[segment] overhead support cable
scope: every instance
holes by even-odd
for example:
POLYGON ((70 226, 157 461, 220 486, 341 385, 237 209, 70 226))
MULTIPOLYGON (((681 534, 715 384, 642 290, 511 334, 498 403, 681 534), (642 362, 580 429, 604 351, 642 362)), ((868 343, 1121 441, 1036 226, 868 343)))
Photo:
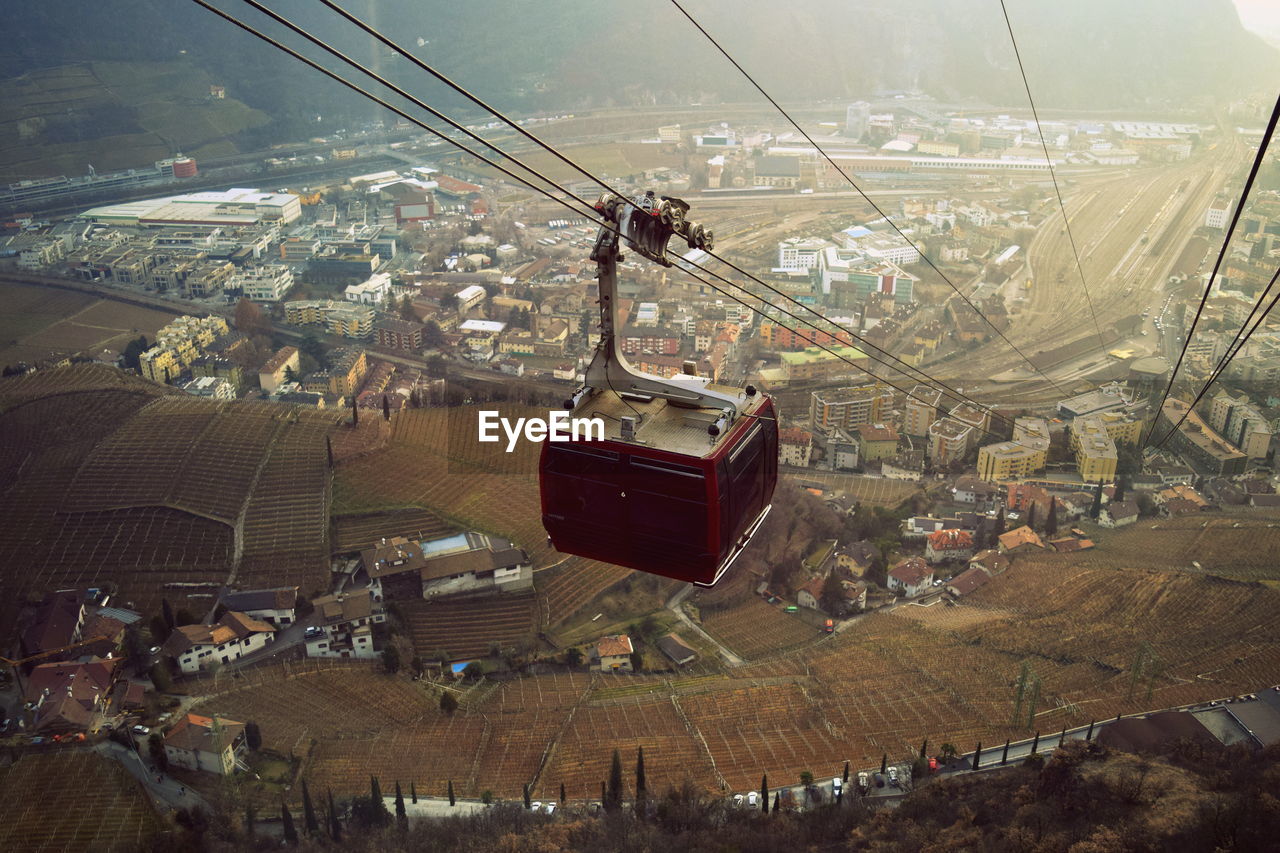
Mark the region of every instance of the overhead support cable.
MULTIPOLYGON (((1158 448, 1164 445, 1168 440, 1181 426, 1235 357, 1248 341, 1251 336, 1262 324, 1280 299, 1280 291, 1278 291, 1266 308, 1243 336, 1237 335, 1237 340, 1233 340, 1234 348, 1229 347, 1187 409, 1165 434, 1154 446, 1158 448)), ((1278 268, 1247 320, 1245 326, 1252 318, 1280 276, 1280 268, 1278 268)), ((1244 331, 1243 325, 1240 331, 1244 331)))
POLYGON ((677 0, 670 1, 690 22, 814 148, 824 159, 894 230, 929 266, 996 334, 1011 349, 1061 394, 1067 395, 1066 391, 1043 371, 1014 344, 976 304, 957 287, 901 228, 854 182, 852 178, 792 117, 719 43, 677 0))
POLYGON ((1059 186, 1034 99, 1032 95, 1016 38, 1013 31, 1006 5, 1004 0, 999 0, 1024 85, 1046 161, 1063 220, 1065 229, 1098 339, 1100 353, 1105 353, 1106 348, 1094 304, 1090 294, 1077 246, 1059 186))
MULTIPOLYGON (((462 85, 418 57, 409 49, 393 40, 365 21, 341 7, 333 0, 318 0, 325 6, 359 29, 457 93, 500 120, 516 132, 586 178, 609 190, 627 203, 635 206, 627 194, 586 169, 554 146, 548 143, 462 85)), ((986 409, 986 407, 943 382, 932 377, 854 332, 712 251, 706 250, 708 255, 763 287, 775 295, 812 314, 852 339, 890 359, 898 366, 891 365, 880 359, 875 360, 905 375, 912 376, 914 381, 928 382, 942 388, 949 399, 986 409)), ((821 331, 817 326, 788 312, 798 322, 803 322, 816 331, 821 331)), ((244 0, 254 6, 259 6, 254 0, 244 0)), ((768 304, 764 297, 756 297, 768 304)))
POLYGON ((1280 97, 1278 97, 1231 220, 1226 230, 1223 243, 1216 259, 1190 327, 1185 334, 1181 351, 1162 395, 1160 403, 1156 408, 1149 428, 1142 444, 1144 449, 1152 438, 1158 416, 1170 393, 1186 354, 1188 348, 1231 241, 1235 228, 1242 213, 1257 174, 1264 159, 1268 146, 1280 117, 1280 97))
MULTIPOLYGON (((379 105, 441 139, 577 215, 584 215, 582 211, 563 198, 504 167, 360 86, 324 67, 250 25, 219 9, 205 0, 191 0, 227 21, 379 105)), ((594 223, 622 235, 613 224, 595 216, 596 211, 590 203, 498 148, 500 154, 581 204, 586 210, 585 215, 594 223)), ((889 380, 879 377, 856 362, 796 330, 780 323, 784 328, 860 371, 925 405, 934 405, 889 380)), ((764 311, 747 303, 720 287, 687 269, 681 269, 688 275, 761 316, 768 317, 764 311)), ((708 274, 741 290, 748 295, 776 309, 772 304, 738 284, 703 268, 708 274)), ((981 432, 1003 440, 1003 436, 986 428, 970 424, 981 432)), ((345 60, 364 73, 376 78, 375 74, 352 60, 345 60)), ((425 104, 423 108, 450 124, 456 124, 425 104)), ((985 407, 977 405, 984 413, 1008 421, 985 407)), ((497 146, 485 142, 491 149, 497 146)), ((336 54, 336 50, 325 48, 336 54)))

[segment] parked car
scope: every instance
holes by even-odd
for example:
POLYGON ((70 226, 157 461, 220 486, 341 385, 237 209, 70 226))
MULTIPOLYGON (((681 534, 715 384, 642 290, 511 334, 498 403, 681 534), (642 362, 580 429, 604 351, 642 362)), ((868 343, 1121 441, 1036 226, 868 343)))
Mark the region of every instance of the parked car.
POLYGON ((759 794, 755 791, 750 791, 747 796, 747 805, 750 807, 757 807, 759 804, 759 794))
POLYGON ((938 769, 938 762, 936 757, 930 757, 928 760, 928 768, 930 773, 935 773, 938 769))
POLYGON ((316 626, 310 626, 305 629, 304 634, 304 638, 309 639, 324 635, 323 628, 316 626))
POLYGON ((867 772, 859 772, 857 776, 857 783, 862 792, 868 790, 870 781, 867 772))
POLYGON ((839 796, 843 786, 842 777, 837 776, 832 779, 832 788, 833 796, 839 796))
POLYGON ((888 774, 889 782, 892 787, 899 787, 899 776, 897 767, 888 767, 888 774))
POLYGON ((150 728, 142 725, 134 725, 132 729, 133 734, 141 736, 148 736, 151 732, 150 728))

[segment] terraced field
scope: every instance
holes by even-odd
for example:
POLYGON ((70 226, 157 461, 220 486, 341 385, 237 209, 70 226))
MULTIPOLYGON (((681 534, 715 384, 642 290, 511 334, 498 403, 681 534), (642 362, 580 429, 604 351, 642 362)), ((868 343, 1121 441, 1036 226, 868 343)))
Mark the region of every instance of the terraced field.
POLYGON ((131 851, 151 848, 165 830, 139 783, 115 762, 86 750, 66 750, 54 753, 29 753, 21 755, 12 765, 0 771, 0 848, 16 851, 57 851, 63 853, 78 851, 131 851))
POLYGON ((367 548, 381 537, 407 536, 419 541, 440 538, 457 530, 428 511, 420 508, 405 508, 405 509, 337 516, 332 517, 332 549, 335 554, 348 554, 367 548))
POLYGON ((448 652, 451 659, 486 656, 494 644, 504 649, 532 643, 536 623, 535 596, 533 591, 475 598, 450 598, 434 601, 417 600, 400 602, 399 606, 416 650, 423 657, 443 650, 448 652))
POLYGON ((753 659, 787 651, 817 639, 821 634, 820 630, 805 622, 797 614, 788 614, 752 595, 740 603, 724 610, 708 610, 703 615, 703 626, 706 631, 730 649, 746 659, 753 659))

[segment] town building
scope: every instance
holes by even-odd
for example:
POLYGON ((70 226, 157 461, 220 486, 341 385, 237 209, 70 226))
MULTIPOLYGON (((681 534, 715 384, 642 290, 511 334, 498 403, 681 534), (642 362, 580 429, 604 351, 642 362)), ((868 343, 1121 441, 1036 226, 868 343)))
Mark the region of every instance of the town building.
POLYGON ((1039 418, 1020 417, 1015 420, 1013 440, 984 446, 979 449, 977 462, 978 476, 981 480, 992 482, 1024 478, 1043 469, 1046 463, 1051 442, 1047 421, 1039 418))
POLYGON ((1070 448, 1073 452, 1080 477, 1087 483, 1109 483, 1114 481, 1118 462, 1118 450, 1101 419, 1093 416, 1083 416, 1073 419, 1071 426, 1070 448))
POLYGON ((630 636, 624 635, 603 636, 596 644, 593 657, 598 661, 598 667, 600 672, 632 672, 633 668, 631 659, 634 649, 630 636))
POLYGON ((782 370, 784 378, 794 381, 814 379, 835 380, 854 375, 863 373, 869 363, 868 356, 856 347, 840 346, 833 346, 826 349, 811 346, 800 352, 781 352, 782 370))
POLYGON ((236 390, 232 383, 225 379, 211 376, 204 376, 195 378, 181 385, 183 391, 194 396, 217 400, 234 400, 236 396, 236 390))
POLYGON ((491 591, 511 592, 529 589, 532 585, 532 563, 525 552, 506 539, 473 531, 416 543, 402 537, 384 539, 362 553, 362 563, 372 582, 373 595, 391 598, 436 597, 454 594, 491 591))
POLYGON ((959 597, 969 594, 983 585, 990 580, 990 575, 980 567, 972 566, 965 571, 948 581, 945 588, 952 596, 959 597))
POLYGON ((254 619, 268 623, 277 627, 286 627, 294 623, 296 614, 298 591, 297 586, 266 589, 235 591, 224 591, 219 601, 228 610, 240 612, 254 619))
POLYGON ((259 369, 258 377, 262 390, 270 395, 284 382, 289 369, 298 374, 300 367, 300 352, 295 346, 283 346, 259 369))
POLYGON ((422 349, 425 328, 423 324, 394 317, 384 316, 376 320, 374 324, 375 343, 379 348, 415 353, 422 349))
POLYGON ((942 392, 925 385, 917 384, 912 389, 905 403, 904 433, 910 436, 919 437, 927 437, 930 428, 938 418, 942 400, 942 392))
POLYGON ((1244 473, 1247 456, 1234 447, 1202 420, 1198 413, 1189 410, 1188 404, 1175 398, 1170 398, 1165 401, 1157 421, 1155 435, 1160 439, 1186 414, 1186 419, 1170 437, 1166 447, 1177 453, 1202 476, 1232 476, 1244 473))
POLYGON ((810 397, 809 424, 811 428, 823 433, 829 433, 836 429, 850 432, 862 425, 882 422, 883 391, 878 384, 870 383, 863 385, 813 391, 810 397))
POLYGON ((818 263, 818 257, 823 250, 833 245, 827 240, 815 238, 790 238, 778 244, 778 270, 788 272, 800 272, 809 273, 818 263))
POLYGON ((1139 508, 1136 501, 1123 500, 1125 501, 1114 501, 1104 504, 1099 511, 1098 524, 1103 527, 1110 528, 1122 527, 1136 522, 1139 517, 1139 508))
POLYGON ((254 302, 273 303, 280 301, 294 285, 294 275, 291 269, 283 264, 269 264, 240 270, 234 280, 232 286, 241 288, 244 297, 254 302))
POLYGON ((86 618, 83 593, 76 589, 68 589, 46 594, 38 606, 30 622, 20 635, 21 658, 38 658, 42 661, 53 662, 75 656, 69 648, 81 640, 86 618))
POLYGON ((969 448, 973 433, 973 428, 949 417, 945 417, 931 424, 928 431, 929 454, 932 464, 936 467, 941 467, 963 459, 969 448))
POLYGON ((781 464, 797 467, 808 467, 810 460, 812 448, 812 436, 808 431, 797 428, 790 428, 779 431, 779 455, 781 464))
POLYGON ((934 572, 922 557, 910 557, 898 563, 888 573, 887 582, 889 591, 898 592, 907 597, 915 597, 929 590, 934 579, 934 572))
POLYGON ((316 629, 309 629, 306 644, 307 656, 312 657, 367 659, 377 656, 372 626, 386 621, 385 609, 381 600, 368 588, 321 596, 313 601, 317 622, 316 629))
POLYGON ((967 560, 974 554, 974 540, 973 533, 967 530, 949 529, 943 529, 930 534, 926 538, 925 558, 930 564, 950 560, 967 560))
POLYGON ((381 307, 386 304, 391 294, 392 281, 390 273, 380 272, 372 275, 367 279, 359 283, 347 285, 344 291, 344 301, 381 307))
POLYGON ((879 423, 860 425, 857 429, 859 449, 859 457, 861 464, 865 465, 870 462, 894 458, 897 454, 899 436, 896 430, 891 426, 879 423))
POLYGON ((107 659, 92 657, 86 661, 46 663, 37 664, 27 676, 23 694, 34 715, 32 731, 48 734, 62 734, 93 729, 97 715, 105 711, 118 677, 117 668, 123 659, 107 659))
POLYGON ((1025 525, 1004 533, 998 537, 998 550, 1000 554, 1017 554, 1046 549, 1043 541, 1033 529, 1025 525))
POLYGON ((245 727, 243 723, 217 716, 211 717, 187 713, 164 735, 164 748, 166 759, 171 766, 229 776, 243 761, 239 758, 246 748, 245 727))
POLYGON ((228 611, 213 625, 189 625, 176 627, 162 648, 163 653, 175 661, 183 673, 192 674, 215 663, 226 664, 264 648, 273 641, 276 628, 264 622, 235 611, 228 611))

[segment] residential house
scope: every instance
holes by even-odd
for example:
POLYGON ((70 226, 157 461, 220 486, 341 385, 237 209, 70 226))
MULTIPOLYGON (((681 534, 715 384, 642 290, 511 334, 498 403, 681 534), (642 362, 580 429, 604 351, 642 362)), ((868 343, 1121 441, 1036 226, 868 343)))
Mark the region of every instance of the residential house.
POLYGON ((998 549, 1001 554, 1017 554, 1030 552, 1036 550, 1044 550, 1045 546, 1043 541, 1033 529, 1025 525, 1007 532, 998 537, 998 549))
POLYGON ((214 625, 189 625, 176 627, 163 646, 163 653, 175 660, 183 673, 190 674, 216 663, 226 664, 265 647, 274 640, 275 627, 236 611, 227 611, 214 625))
POLYGON ((38 607, 31 621, 20 635, 21 657, 27 658, 37 656, 43 661, 50 662, 66 659, 77 655, 57 651, 73 645, 81 639, 86 616, 82 591, 70 588, 47 594, 38 607))
POLYGON ((278 350, 259 370, 259 380, 263 391, 269 394, 274 392, 285 380, 287 372, 291 369, 295 374, 300 372, 300 352, 295 346, 285 346, 278 350))
POLYGON ((966 475, 958 478, 952 491, 956 502, 971 506, 975 512, 987 512, 993 510, 998 506, 1001 491, 999 486, 973 476, 966 475))
POLYGON ((1102 506, 1099 513, 1098 524, 1103 527, 1112 528, 1126 526, 1137 521, 1139 514, 1139 508, 1136 501, 1124 500, 1111 502, 1102 506))
POLYGON ((613 635, 603 637, 599 640, 595 648, 595 656, 598 660, 600 672, 633 672, 631 656, 635 650, 628 635, 613 635))
POLYGON ((94 717, 104 709, 117 678, 116 668, 122 659, 104 659, 95 657, 84 663, 72 662, 45 663, 35 666, 27 677, 24 693, 27 702, 34 706, 34 718, 33 731, 56 734, 87 730, 93 727, 94 717))
POLYGON ((926 537, 926 546, 925 559, 930 563, 936 563, 948 560, 967 560, 974 554, 974 540, 973 533, 967 530, 951 529, 944 529, 933 532, 926 537))
POLYGON ((965 595, 975 590, 990 580, 990 575, 983 569, 977 566, 972 566, 965 571, 948 581, 945 589, 952 595, 958 597, 965 595))
POLYGON ((878 424, 861 424, 857 429, 859 440, 859 458, 864 465, 869 462, 892 458, 897 455, 897 448, 899 436, 894 427, 878 424))
POLYGON ((164 749, 169 765, 186 769, 209 772, 221 775, 228 775, 236 769, 238 756, 245 750, 245 724, 220 717, 209 717, 188 713, 164 735, 164 749))
POLYGON ((373 658, 378 654, 374 642, 372 625, 387 621, 382 601, 375 597, 369 588, 323 596, 313 602, 320 631, 307 639, 306 648, 308 657, 361 658, 373 658))
POLYGON ((812 436, 807 430, 796 428, 782 429, 779 434, 779 451, 781 464, 799 467, 807 467, 810 461, 812 446, 812 436))
POLYGON ((1010 567, 1012 561, 1006 556, 993 548, 978 552, 969 562, 970 566, 982 569, 992 576, 1002 573, 1010 567))
POLYGON ((922 557, 910 557, 900 562, 889 571, 887 580, 889 591, 899 592, 908 597, 918 596, 930 588, 934 579, 933 571, 922 557))
POLYGON ((1057 553, 1074 553, 1079 551, 1091 549, 1095 546, 1091 539, 1083 538, 1078 538, 1074 536, 1071 536, 1052 540, 1051 539, 1048 543, 1057 553))
POLYGON ((229 610, 241 612, 252 618, 280 627, 291 625, 295 620, 298 592, 298 587, 294 586, 259 590, 225 591, 219 602, 229 610))
POLYGON ((880 551, 874 544, 869 541, 864 540, 852 543, 839 549, 836 554, 836 564, 838 569, 846 571, 856 577, 863 577, 876 559, 880 556, 880 551))

